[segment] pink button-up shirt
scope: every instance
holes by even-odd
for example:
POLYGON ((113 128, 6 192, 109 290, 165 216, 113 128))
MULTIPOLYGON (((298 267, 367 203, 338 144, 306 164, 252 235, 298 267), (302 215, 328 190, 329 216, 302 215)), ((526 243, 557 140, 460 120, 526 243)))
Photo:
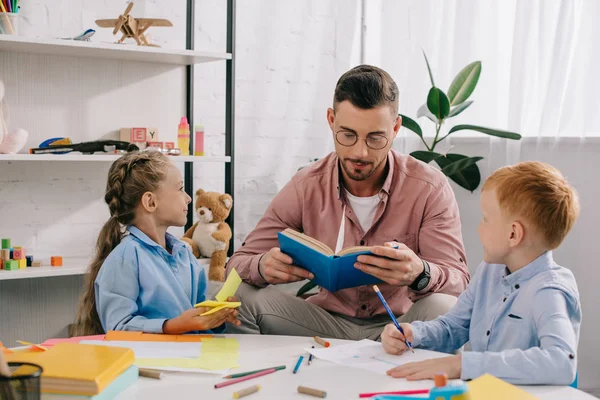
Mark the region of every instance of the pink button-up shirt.
MULTIPOLYGON (((234 267, 244 281, 255 286, 262 287, 268 285, 259 272, 259 261, 262 255, 278 245, 277 232, 290 228, 304 233, 335 249, 344 207, 345 213, 344 248, 357 245, 381 245, 392 240, 403 243, 430 264, 431 278, 429 285, 422 292, 415 292, 404 286, 396 286, 383 283, 378 286, 396 316, 404 315, 415 301, 431 293, 443 293, 457 296, 464 291, 469 281, 469 276, 462 239, 459 211, 454 194, 448 180, 440 171, 409 156, 390 150, 388 157, 389 171, 379 194, 381 199, 371 228, 365 233, 345 196, 339 176, 338 157, 332 153, 309 167, 300 170, 276 196, 255 228, 248 236, 240 249, 235 252, 227 264, 227 273, 234 267)), ((320 292, 306 300, 327 310, 358 318, 364 318, 387 313, 370 285, 341 290, 333 293, 321 288, 320 292)))

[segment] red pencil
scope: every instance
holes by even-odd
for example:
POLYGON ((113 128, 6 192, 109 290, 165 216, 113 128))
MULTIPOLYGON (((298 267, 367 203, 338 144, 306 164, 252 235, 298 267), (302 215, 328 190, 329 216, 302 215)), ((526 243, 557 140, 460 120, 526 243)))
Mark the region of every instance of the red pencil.
POLYGON ((427 394, 431 391, 428 389, 421 389, 419 390, 413 390, 399 391, 385 392, 367 393, 363 393, 359 395, 359 398, 369 398, 378 395, 412 395, 423 394, 427 394))
POLYGON ((220 383, 214 385, 215 389, 216 389, 234 384, 265 375, 275 372, 276 372, 276 369, 268 369, 268 370, 257 372, 257 373, 238 378, 229 380, 224 382, 220 383))

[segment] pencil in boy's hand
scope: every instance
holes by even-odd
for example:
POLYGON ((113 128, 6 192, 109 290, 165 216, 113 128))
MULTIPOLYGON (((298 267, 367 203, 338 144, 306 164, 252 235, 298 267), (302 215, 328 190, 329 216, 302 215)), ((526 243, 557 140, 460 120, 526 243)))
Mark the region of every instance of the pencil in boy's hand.
POLYGON ((374 285, 373 288, 374 290, 377 294, 384 307, 390 316, 393 322, 402 335, 405 337, 404 341, 407 347, 414 353, 414 350, 410 342, 406 339, 406 335, 401 327, 398 322, 392 311, 389 307, 386 301, 380 291, 377 285, 374 285))

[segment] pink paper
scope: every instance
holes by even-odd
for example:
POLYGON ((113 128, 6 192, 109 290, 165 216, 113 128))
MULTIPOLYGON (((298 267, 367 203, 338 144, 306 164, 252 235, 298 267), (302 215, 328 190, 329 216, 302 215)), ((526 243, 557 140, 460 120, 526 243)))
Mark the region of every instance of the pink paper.
POLYGON ((83 336, 67 338, 58 338, 48 339, 44 342, 40 345, 47 347, 51 347, 57 344, 62 343, 78 343, 83 340, 104 340, 105 335, 103 334, 101 335, 83 336))

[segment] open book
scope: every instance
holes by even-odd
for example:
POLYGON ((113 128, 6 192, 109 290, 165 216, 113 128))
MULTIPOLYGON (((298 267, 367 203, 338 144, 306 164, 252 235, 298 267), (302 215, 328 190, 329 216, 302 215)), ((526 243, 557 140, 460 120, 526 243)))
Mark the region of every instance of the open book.
POLYGON ((354 265, 359 255, 366 254, 371 254, 370 247, 364 246, 356 246, 343 249, 336 254, 333 250, 323 243, 309 236, 291 229, 286 229, 278 234, 279 246, 282 252, 292 257, 294 264, 313 273, 315 277, 312 281, 331 292, 358 286, 379 283, 380 279, 356 269, 354 265))

